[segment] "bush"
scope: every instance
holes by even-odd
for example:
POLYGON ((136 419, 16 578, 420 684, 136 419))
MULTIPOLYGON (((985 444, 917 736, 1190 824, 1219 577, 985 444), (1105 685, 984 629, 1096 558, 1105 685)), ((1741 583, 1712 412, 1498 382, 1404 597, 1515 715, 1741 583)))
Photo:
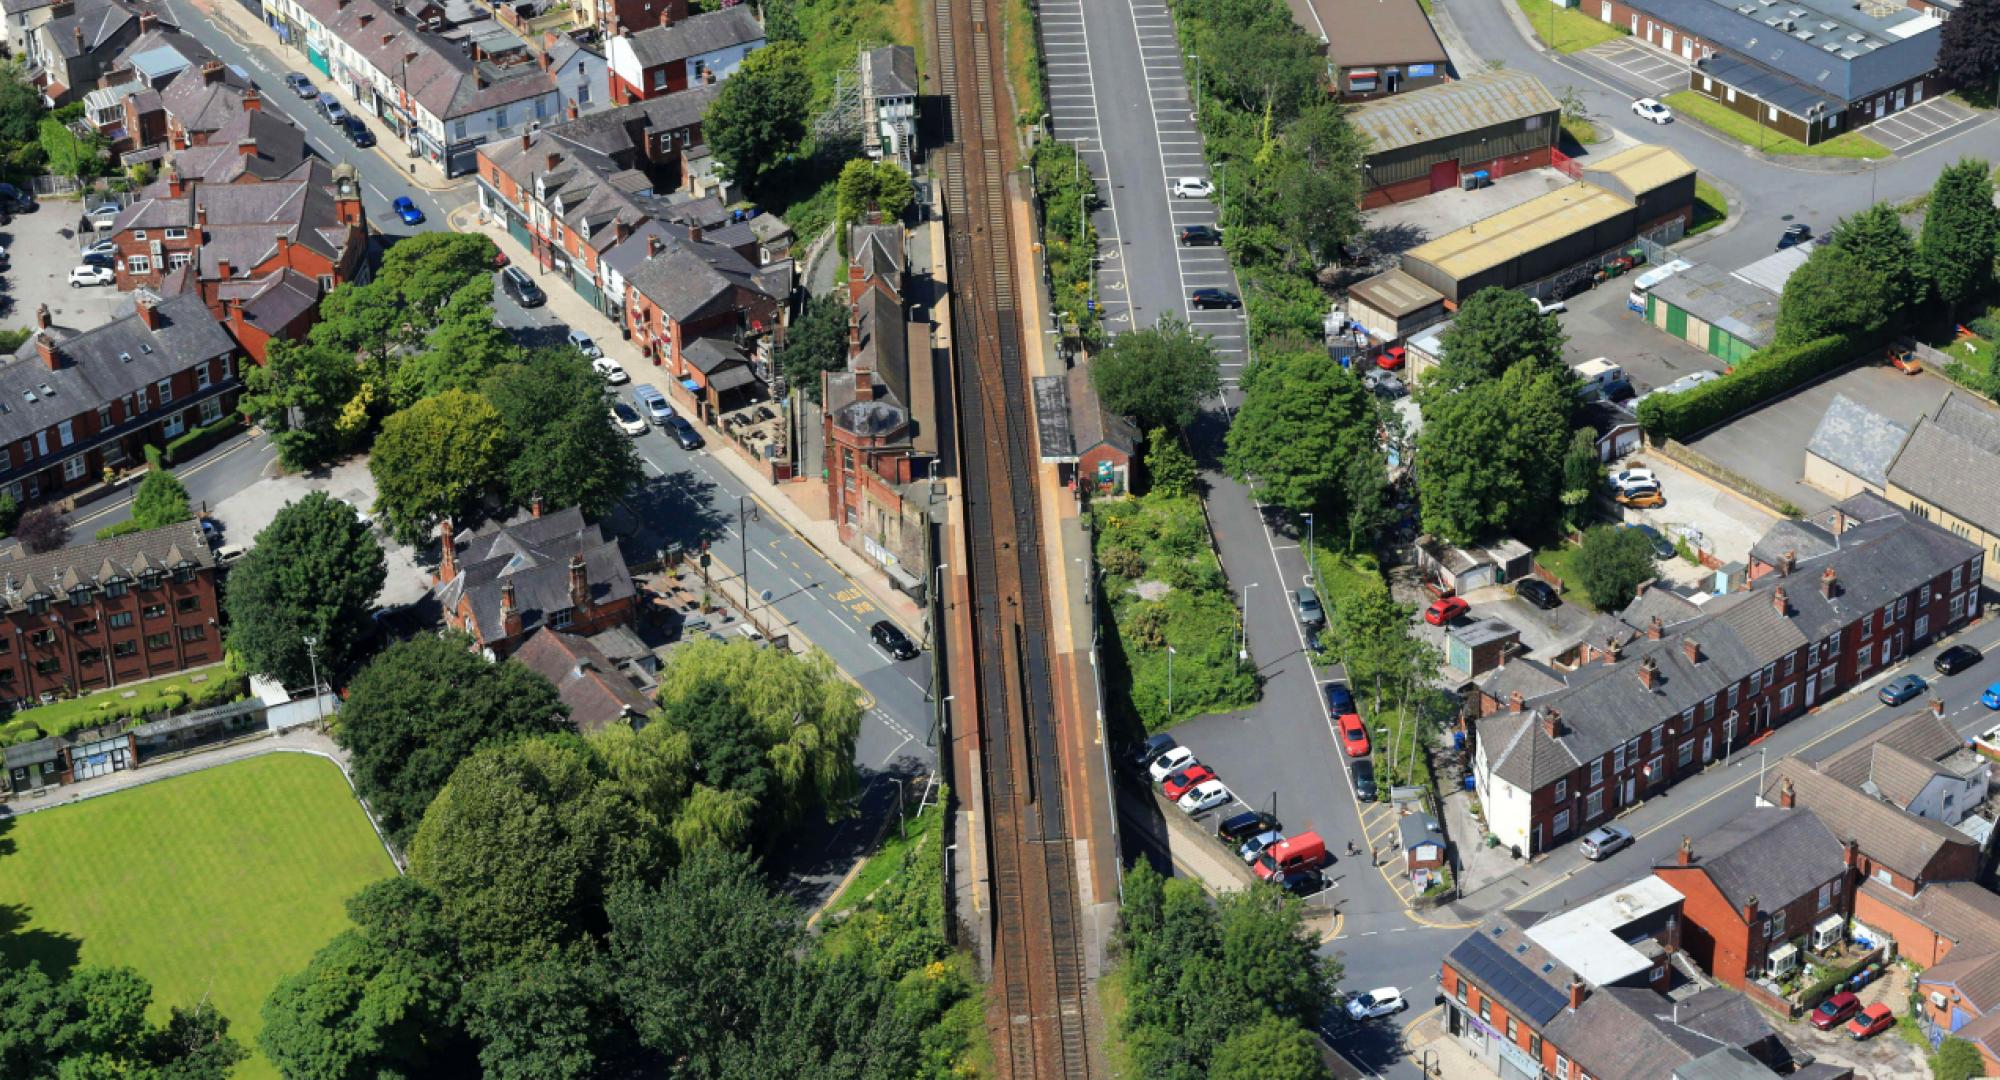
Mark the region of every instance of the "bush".
POLYGON ((1990 341, 2000 338, 2000 321, 1989 315, 1974 318, 1967 322, 1965 327, 1980 337, 1990 341))
POLYGON ((241 428, 243 418, 234 414, 228 414, 210 424, 193 429, 167 443, 164 452, 164 461, 169 464, 180 463, 202 452, 241 428))
POLYGON ((96 540, 103 541, 130 534, 145 531, 146 526, 137 521, 129 520, 97 530, 94 535, 96 540))
POLYGON ((1681 393, 1650 395, 1638 405, 1638 417, 1644 430, 1654 439, 1681 439, 1715 425, 1848 364, 1881 342, 1873 338, 1854 340, 1841 337, 1826 337, 1789 348, 1765 349, 1745 360, 1732 374, 1681 393))

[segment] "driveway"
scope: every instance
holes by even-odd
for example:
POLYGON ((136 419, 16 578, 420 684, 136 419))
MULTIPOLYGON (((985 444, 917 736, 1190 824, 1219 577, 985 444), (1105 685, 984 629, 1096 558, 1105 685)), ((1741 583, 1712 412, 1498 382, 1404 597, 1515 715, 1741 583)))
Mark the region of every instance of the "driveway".
POLYGON ((1722 361, 1648 324, 1643 317, 1627 308, 1631 274, 1605 282, 1566 301, 1568 311, 1559 318, 1569 339, 1564 349, 1564 359, 1571 367, 1597 357, 1608 357, 1622 365, 1638 394, 1696 371, 1721 371, 1722 361))
POLYGON ((81 264, 80 247, 98 236, 80 237, 76 228, 81 204, 73 200, 49 200, 35 213, 14 216, 11 224, 0 228, 0 239, 10 254, 10 264, 4 273, 5 291, 0 293, 0 319, 10 326, 33 327, 38 305, 48 304, 54 324, 80 331, 93 329, 110 320, 121 306, 130 306, 131 298, 111 285, 71 288, 67 282, 71 269, 81 264))
MULTIPOLYGON (((1724 562, 1746 560, 1754 543, 1779 520, 1778 516, 1732 491, 1659 455, 1640 454, 1616 463, 1614 470, 1643 465, 1657 472, 1667 504, 1652 510, 1623 509, 1625 523, 1650 523, 1670 540, 1684 537, 1724 562)), ((1699 571, 1687 576, 1706 581, 1708 574, 1699 571)), ((1680 572, 1662 575, 1677 580, 1687 580, 1680 572)), ((1662 568, 1671 568, 1671 562, 1664 562, 1662 568)))

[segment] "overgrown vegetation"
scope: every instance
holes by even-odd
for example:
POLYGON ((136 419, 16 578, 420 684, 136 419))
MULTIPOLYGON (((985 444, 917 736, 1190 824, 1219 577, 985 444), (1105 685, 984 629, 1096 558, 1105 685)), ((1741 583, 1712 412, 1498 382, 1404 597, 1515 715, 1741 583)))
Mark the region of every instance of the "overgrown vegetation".
POLYGON ((1044 257, 1052 284, 1052 301, 1061 318, 1064 336, 1092 347, 1101 340, 1101 319, 1096 307, 1095 261, 1099 237, 1089 216, 1098 203, 1094 182, 1072 145, 1047 138, 1036 145, 1031 162, 1042 215, 1044 257))

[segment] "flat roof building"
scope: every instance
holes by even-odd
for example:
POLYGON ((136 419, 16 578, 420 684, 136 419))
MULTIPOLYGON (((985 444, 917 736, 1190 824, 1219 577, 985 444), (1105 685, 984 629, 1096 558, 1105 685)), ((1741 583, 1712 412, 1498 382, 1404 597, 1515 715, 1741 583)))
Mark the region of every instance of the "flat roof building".
POLYGON ((1653 286, 1646 294, 1646 318, 1653 326, 1730 364, 1738 364, 1772 342, 1778 309, 1778 296, 1758 286, 1706 264, 1694 264, 1653 286))

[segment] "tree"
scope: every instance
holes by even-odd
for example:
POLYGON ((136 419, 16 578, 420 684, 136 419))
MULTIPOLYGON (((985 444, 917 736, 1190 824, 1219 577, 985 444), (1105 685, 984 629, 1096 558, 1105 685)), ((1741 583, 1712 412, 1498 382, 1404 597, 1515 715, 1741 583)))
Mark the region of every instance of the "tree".
POLYGON ((751 53, 724 83, 706 115, 702 130, 711 148, 727 168, 730 176, 754 190, 760 180, 793 154, 806 137, 813 91, 802 46, 794 43, 775 43, 751 53))
POLYGON ((469 980, 464 993, 467 1032, 480 1043, 479 1060, 485 1077, 495 1080, 576 1080, 617 1074, 616 1059, 629 1052, 630 1030, 621 1022, 610 970, 592 942, 576 942, 565 945, 531 947, 469 980))
POLYGON ((372 630, 371 610, 386 578, 386 563, 379 543, 351 506, 318 491, 282 508, 231 572, 225 600, 229 616, 228 647, 252 669, 292 687, 310 686, 315 666, 323 680, 342 679, 362 654, 372 630), (315 658, 309 654, 306 638, 313 638, 315 658))
POLYGON ((1153 491, 1169 495, 1182 496, 1194 494, 1198 477, 1197 464, 1172 433, 1166 427, 1155 427, 1149 433, 1144 461, 1153 491))
POLYGON ((1884 326, 1889 306, 1885 301, 1891 289, 1889 282, 1842 246, 1827 244, 1817 246, 1784 283, 1775 327, 1774 344, 1779 347, 1800 345, 1827 336, 1857 337, 1873 333, 1884 326))
POLYGON ((1947 1038, 1940 1042, 1936 1053, 1930 1062, 1934 1080, 1968 1080, 1985 1075, 1984 1063, 1978 1047, 1963 1038, 1947 1038))
POLYGON ((499 414, 506 437, 504 474, 508 501, 515 506, 529 506, 538 495, 550 506, 579 506, 588 517, 598 518, 609 512, 615 502, 645 481, 632 441, 606 422, 607 396, 602 379, 574 349, 539 349, 517 363, 500 366, 481 385, 481 392, 499 414))
POLYGON ((96 1077, 132 1076, 154 1080, 223 1080, 247 1053, 228 1033, 228 1021, 204 1001, 189 1009, 174 1005, 164 1026, 154 1026, 145 1019, 154 992, 146 979, 130 968, 81 967, 60 981, 49 978, 38 965, 18 966, 0 963, 0 1075, 35 1080, 83 1080, 96 1077))
POLYGON ((515 343, 509 330, 496 324, 491 303, 491 281, 482 278, 461 289, 447 302, 442 320, 425 336, 423 351, 398 362, 391 380, 391 400, 399 409, 448 390, 474 391, 485 377, 502 365, 522 359, 522 350, 515 343))
POLYGON ((1320 955, 1317 935, 1305 926, 1303 908, 1275 890, 1244 890, 1227 895, 1219 905, 1219 929, 1223 961, 1216 973, 1243 1000, 1257 1002, 1267 1012, 1303 1023, 1316 1023, 1330 1005, 1339 970, 1338 962, 1320 955))
POLYGON ((847 163, 841 170, 837 183, 837 220, 839 224, 837 239, 841 251, 846 251, 848 225, 866 222, 870 213, 877 213, 883 223, 899 223, 915 195, 909 175, 893 161, 874 161, 858 158, 847 163))
POLYGON ((1296 1020, 1267 1016, 1231 1034, 1213 1053, 1209 1075, 1212 1080, 1323 1080, 1328 1074, 1320 1057, 1317 1041, 1310 1030, 1296 1020))
POLYGON ((38 554, 59 549, 68 543, 71 533, 70 526, 60 509, 51 504, 31 509, 22 514, 13 532, 28 554, 38 554))
POLYGON ((46 111, 39 91, 25 75, 20 60, 9 60, 0 64, 0 146, 38 146, 40 123, 46 111))
POLYGON ((1424 530, 1455 543, 1469 543, 1506 531, 1540 533, 1556 520, 1560 504, 1562 460, 1571 437, 1570 417, 1575 406, 1574 377, 1558 364, 1528 363, 1509 366, 1499 377, 1455 387, 1448 382, 1428 383, 1420 398, 1425 416, 1416 461, 1424 530))
POLYGON ((192 519, 188 492, 179 479, 164 469, 156 468, 148 471, 138 488, 133 500, 131 521, 141 530, 157 528, 192 519))
POLYGON ((1964 159, 1943 169, 1934 184, 1918 243, 1926 275, 1941 299, 1954 310, 1980 295, 1991 281, 2000 219, 1993 204, 1994 189, 1985 160, 1964 159))
POLYGON ((421 1074, 432 1061, 432 1043, 448 1042, 446 1021, 455 996, 451 984, 413 968, 406 958, 351 929, 340 934, 316 953, 304 971, 278 982, 261 1008, 265 1027, 259 1034, 259 1046, 286 1077, 336 1079, 421 1074))
POLYGON ((759 7, 759 12, 763 19, 765 34, 771 44, 786 42, 802 42, 804 38, 797 15, 798 0, 765 0, 759 7))
POLYGON ((399 239, 384 253, 377 279, 391 282, 409 318, 419 327, 435 326, 445 305, 470 284, 484 287, 483 298, 490 309, 492 273, 497 248, 484 234, 434 231, 399 239))
POLYGON ((366 377, 377 382, 387 381, 393 350, 414 340, 411 331, 420 334, 393 278, 387 276, 386 269, 366 284, 347 283, 332 291, 321 303, 320 319, 309 331, 309 342, 334 352, 347 361, 362 360, 366 377))
POLYGON ((1657 576, 1651 542, 1639 529, 1602 525, 1586 531, 1580 548, 1574 560, 1578 582, 1599 610, 1608 612, 1622 609, 1632 598, 1639 584, 1657 576))
MULTIPOLYGON (((318 343, 302 343, 281 337, 270 340, 265 365, 247 365, 242 408, 269 428, 281 462, 288 470, 310 470, 330 460, 340 449, 339 421, 342 409, 361 389, 360 373, 352 352, 318 343)), ((335 290, 330 300, 355 287, 350 285, 335 290)), ((327 323, 315 325, 313 337, 327 323)))
POLYGON ((1927 290, 1923 266, 1914 237, 1891 205, 1878 203, 1837 223, 1828 238, 1828 246, 1839 249, 1852 260, 1872 271, 1883 284, 1883 292, 1874 304, 1891 320, 1900 319, 1906 310, 1922 302, 1927 290))
POLYGON ((1583 506, 1594 492, 1602 486, 1605 471, 1598 453, 1595 430, 1585 427, 1575 429, 1562 461, 1563 488, 1561 497, 1565 523, 1572 527, 1577 524, 1583 506))
POLYGON ((1339 507, 1344 463, 1347 458, 1375 452, 1374 408, 1367 391, 1353 373, 1341 367, 1320 349, 1269 354, 1246 369, 1243 381, 1244 401, 1227 434, 1224 464, 1234 479, 1251 483, 1257 499, 1298 513, 1339 507))
POLYGON ((1155 327, 1117 336, 1090 362, 1089 373, 1104 407, 1115 414, 1130 416, 1146 427, 1165 425, 1184 427, 1194 420, 1202 401, 1219 393, 1219 367, 1210 341, 1187 324, 1169 316, 1162 316, 1155 327))
POLYGON ((1361 551, 1373 546, 1365 541, 1389 527, 1396 512, 1391 497, 1386 457, 1381 453, 1370 451, 1353 455, 1344 461, 1339 476, 1341 497, 1344 504, 1349 551, 1361 551))
POLYGON ((1330 101, 1309 106, 1287 127, 1284 139, 1285 163, 1278 172, 1281 178, 1279 214, 1291 236, 1303 241, 1316 263, 1337 262, 1343 245, 1360 232, 1361 162, 1368 144, 1347 122, 1342 107, 1330 101))
POLYGON ((1996 76, 2000 76, 2000 5, 1990 0, 1967 0, 1941 29, 1938 43, 1937 68, 1954 87, 1987 99, 1993 93, 1996 76))
POLYGON ((819 403, 823 394, 821 372, 844 370, 848 357, 848 335, 849 309, 838 293, 810 296, 800 314, 785 331, 785 341, 777 356, 777 363, 788 385, 802 389, 811 401, 819 403))
POLYGON ((335 739, 351 754, 350 771, 358 791, 368 801, 383 829, 399 843, 406 842, 430 803, 460 763, 481 748, 530 736, 568 730, 567 709, 548 680, 512 659, 492 664, 479 655, 464 636, 421 635, 387 648, 354 677, 335 727, 335 739))
POLYGON ((487 487, 502 477, 505 436, 498 411, 481 395, 463 390, 446 390, 389 417, 376 441, 368 466, 378 488, 377 506, 397 540, 412 545, 422 542, 441 519, 466 517, 487 487))
POLYGON ((1566 338, 1556 317, 1539 313, 1530 297, 1510 289, 1489 286, 1467 298, 1442 336, 1443 362, 1429 380, 1438 384, 1455 385, 1496 378, 1522 360, 1559 366, 1566 338))
POLYGON ((21 517, 21 511, 19 506, 12 495, 5 492, 0 492, 0 534, 9 534, 13 533, 21 517))

